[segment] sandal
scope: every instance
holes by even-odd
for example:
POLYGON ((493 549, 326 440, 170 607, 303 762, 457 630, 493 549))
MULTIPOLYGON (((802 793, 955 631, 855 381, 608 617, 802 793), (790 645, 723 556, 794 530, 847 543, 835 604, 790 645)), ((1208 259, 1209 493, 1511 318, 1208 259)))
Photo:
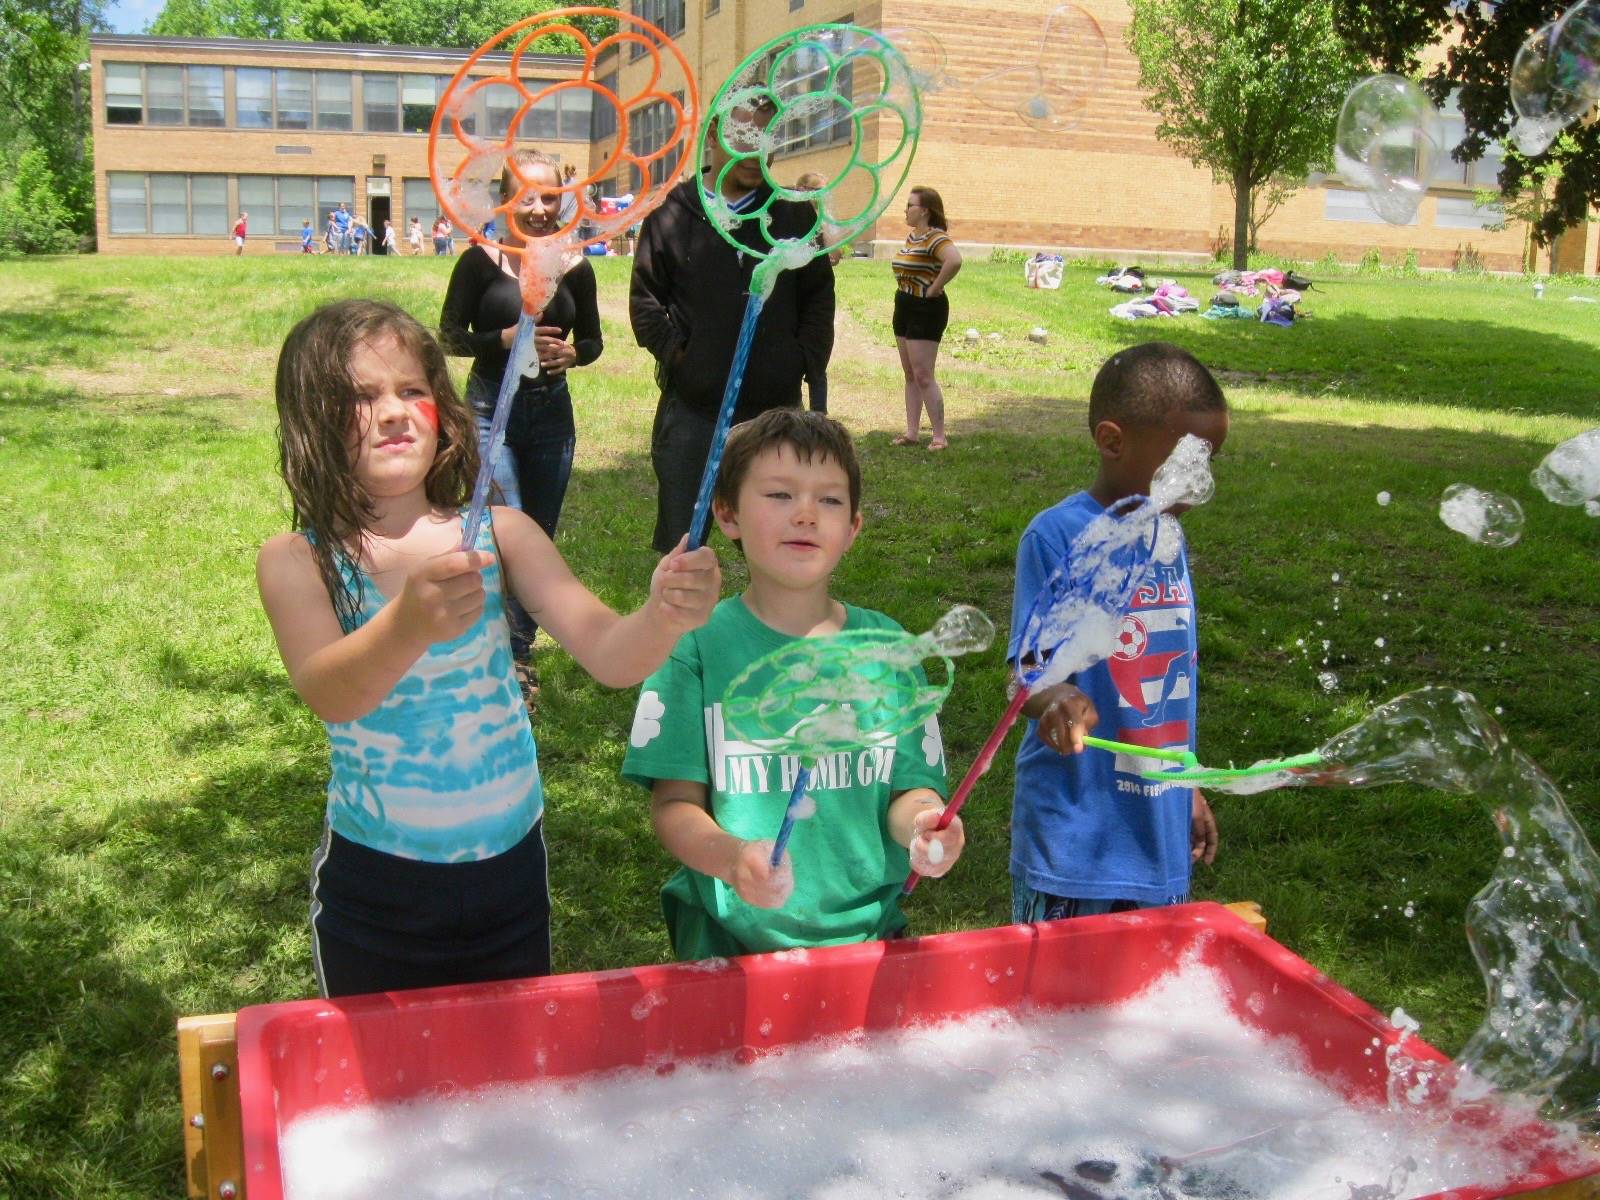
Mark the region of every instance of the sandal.
POLYGON ((929 442, 928 449, 931 452, 945 451, 948 447, 948 441, 943 439, 935 439, 929 442))
POLYGON ((524 705, 532 712, 536 709, 540 686, 536 669, 531 662, 514 662, 514 672, 524 705))
POLYGON ((920 438, 903 435, 898 435, 892 439, 891 444, 897 446, 909 446, 918 444, 920 438))

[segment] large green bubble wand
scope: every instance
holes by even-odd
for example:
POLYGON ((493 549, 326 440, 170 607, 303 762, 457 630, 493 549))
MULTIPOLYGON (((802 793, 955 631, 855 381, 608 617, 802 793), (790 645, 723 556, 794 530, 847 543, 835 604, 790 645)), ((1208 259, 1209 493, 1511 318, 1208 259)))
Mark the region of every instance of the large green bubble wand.
POLYGON ((728 685, 723 700, 723 715, 729 731, 769 752, 797 756, 800 763, 770 858, 771 867, 778 867, 797 819, 807 814, 807 788, 819 757, 876 744, 887 744, 937 714, 955 680, 952 656, 985 650, 993 640, 994 626, 982 612, 969 606, 956 606, 923 635, 883 629, 849 631, 829 637, 796 639, 750 664, 728 685), (929 683, 919 664, 930 656, 944 665, 942 682, 929 683))
POLYGON ((717 92, 706 112, 697 143, 697 160, 709 173, 700 191, 709 222, 738 253, 754 258, 747 303, 690 526, 689 548, 704 544, 714 486, 762 308, 782 271, 799 268, 844 245, 869 228, 898 192, 909 171, 921 128, 922 108, 914 72, 894 45, 881 33, 846 24, 819 24, 796 29, 762 45, 744 60, 717 92), (771 176, 769 158, 786 148, 848 142, 849 160, 819 191, 804 191, 778 184, 771 176), (814 207, 814 221, 800 236, 784 237, 773 232, 773 205, 781 201, 810 202, 814 207), (729 176, 755 162, 771 192, 755 205, 729 176), (741 194, 731 200, 724 186, 741 194))

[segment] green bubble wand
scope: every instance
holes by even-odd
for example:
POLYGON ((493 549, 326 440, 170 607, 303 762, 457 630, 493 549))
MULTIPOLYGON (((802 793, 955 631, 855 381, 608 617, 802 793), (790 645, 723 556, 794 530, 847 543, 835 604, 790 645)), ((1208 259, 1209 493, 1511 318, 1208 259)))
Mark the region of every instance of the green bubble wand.
POLYGON ((782 271, 800 268, 854 239, 872 225, 906 180, 921 129, 922 109, 915 74, 901 53, 883 34, 846 23, 804 26, 773 39, 752 52, 723 84, 707 109, 696 146, 697 159, 712 175, 700 188, 708 221, 738 253, 755 259, 745 311, 691 521, 688 546, 692 549, 704 544, 713 490, 761 312, 782 271), (775 151, 820 138, 830 142, 840 130, 849 135, 850 155, 842 170, 818 191, 783 187, 772 178, 768 160, 775 151), (758 204, 744 208, 749 192, 731 201, 723 190, 731 171, 748 161, 758 163, 770 193, 758 204), (814 221, 800 237, 781 237, 772 232, 773 205, 779 201, 802 201, 814 204, 814 221))
POLYGON ((729 684, 722 701, 725 724, 736 736, 769 752, 799 756, 800 762, 769 861, 773 869, 779 865, 797 819, 807 814, 806 791, 820 757, 889 742, 937 714, 954 683, 952 656, 983 651, 993 642, 994 626, 982 612, 969 606, 956 606, 921 636, 888 629, 852 630, 828 637, 797 639, 754 661, 729 684), (930 657, 944 665, 943 682, 930 684, 919 664, 930 657))

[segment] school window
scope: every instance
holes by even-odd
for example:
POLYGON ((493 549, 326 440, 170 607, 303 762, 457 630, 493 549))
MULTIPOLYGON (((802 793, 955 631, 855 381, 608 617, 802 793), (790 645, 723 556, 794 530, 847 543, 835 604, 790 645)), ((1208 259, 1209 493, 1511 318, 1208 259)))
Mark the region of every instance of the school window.
MULTIPOLYGON (((646 159, 658 153, 672 138, 677 129, 676 109, 664 101, 656 101, 635 112, 630 123, 629 151, 636 159, 646 159)), ((630 190, 635 194, 649 190, 672 173, 683 151, 682 140, 669 153, 642 165, 630 164, 630 190)), ((682 92, 674 92, 674 98, 682 103, 682 92)))
POLYGON ((273 128, 272 70, 259 68, 235 68, 235 122, 237 127, 268 129, 273 128))
MULTIPOLYGON (((845 115, 847 106, 832 102, 812 108, 800 104, 800 115, 790 117, 779 126, 774 156, 779 158, 850 141, 854 131, 853 123, 845 115)), ((789 57, 780 67, 774 81, 780 94, 790 103, 809 94, 830 91, 848 103, 853 100, 853 80, 852 65, 847 59, 833 67, 822 54, 797 54, 789 57)))
POLYGON ((315 104, 315 125, 318 130, 339 131, 350 131, 352 127, 352 75, 347 72, 316 71, 314 78, 315 104))
MULTIPOLYGON (((1385 223, 1365 192, 1329 188, 1324 191, 1325 201, 1324 218, 1330 220, 1369 223, 1385 223)), ((1414 213, 1406 224, 1418 224, 1418 218, 1414 213)))
POLYGON ((226 233, 229 227, 226 176, 216 175, 154 174, 110 172, 108 176, 109 208, 108 221, 110 234, 213 235, 226 233))
POLYGON ((188 66, 187 71, 187 102, 188 122, 189 126, 212 127, 222 127, 225 123, 224 88, 224 68, 219 66, 188 66))
POLYGON ((449 79, 428 75, 403 75, 401 79, 401 103, 402 131, 409 133, 428 133, 432 124, 438 98, 449 79))
POLYGON ((143 96, 142 69, 139 64, 107 62, 105 66, 104 79, 106 102, 106 124, 138 125, 143 122, 143 96))
MULTIPOLYGON (((618 130, 618 115, 616 107, 604 95, 591 94, 599 103, 593 103, 591 117, 590 140, 596 141, 615 135, 618 130)), ((618 82, 618 72, 613 72, 599 79, 599 85, 614 96, 617 90, 618 82)))
POLYGON ((312 123, 312 73, 306 70, 278 69, 274 72, 276 93, 275 107, 277 128, 285 130, 310 130, 312 123))
POLYGON ((298 235, 307 219, 319 233, 326 224, 328 216, 342 202, 353 211, 353 177, 263 176, 240 175, 238 179, 239 208, 250 214, 251 227, 271 236, 291 237, 298 235))
POLYGON ((553 85, 556 81, 545 79, 531 79, 527 81, 530 94, 539 97, 530 107, 519 128, 518 136, 540 142, 551 140, 558 136, 561 93, 553 92, 540 96, 541 90, 553 85))
POLYGON ((1429 181, 1431 185, 1446 187, 1469 187, 1477 189, 1498 190, 1498 176, 1504 159, 1504 148, 1500 143, 1492 142, 1487 145, 1482 156, 1474 162, 1462 163, 1454 160, 1450 155, 1465 136, 1465 122, 1453 93, 1440 108, 1441 151, 1436 161, 1429 181))
POLYGON ((405 178, 403 182, 403 211, 401 215, 408 229, 412 217, 419 218, 426 234, 431 237, 431 228, 440 213, 431 180, 426 178, 405 178))
POLYGON ((399 118, 399 77, 395 75, 365 74, 363 80, 364 129, 368 132, 398 132, 400 127, 399 118))
POLYGON ((145 89, 147 104, 147 120, 149 124, 166 126, 183 125, 185 121, 184 67, 149 63, 146 67, 145 89))
POLYGON ((1479 207, 1471 197, 1453 196, 1439 196, 1436 201, 1435 226, 1449 228, 1483 229, 1499 226, 1505 221, 1504 210, 1494 205, 1479 207))
POLYGON ((565 90, 560 93, 559 131, 558 135, 561 139, 587 142, 591 125, 593 92, 587 86, 565 90))
POLYGON ((278 182, 276 232, 281 235, 296 235, 301 231, 303 221, 311 221, 315 227, 314 210, 314 180, 309 177, 279 177, 278 182))
POLYGON ((704 16, 709 17, 717 15, 720 11, 720 0, 706 0, 704 16))
POLYGON ((486 132, 488 136, 497 137, 504 135, 508 130, 522 99, 519 93, 507 86, 491 86, 480 90, 477 94, 483 101, 486 132))
MULTIPOLYGON (((666 35, 675 38, 684 32, 686 21, 684 0, 633 0, 631 8, 632 14, 654 25, 666 35)), ((638 42, 630 42, 630 62, 645 56, 646 47, 638 42)))
POLYGON ((790 12, 795 12, 801 10, 804 6, 805 0, 789 0, 788 7, 790 12))

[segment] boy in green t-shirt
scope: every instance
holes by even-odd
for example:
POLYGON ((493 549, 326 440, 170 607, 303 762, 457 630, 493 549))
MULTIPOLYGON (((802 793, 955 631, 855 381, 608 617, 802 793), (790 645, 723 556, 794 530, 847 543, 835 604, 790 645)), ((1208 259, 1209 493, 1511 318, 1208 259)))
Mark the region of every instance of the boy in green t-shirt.
POLYGON ((718 525, 742 549, 751 582, 742 596, 722 600, 705 626, 681 638, 668 660, 641 688, 622 775, 651 790, 653 826, 664 847, 683 864, 663 888, 663 905, 675 953, 681 960, 866 940, 905 928, 897 897, 909 866, 930 877, 948 872, 965 844, 960 819, 936 833, 946 787, 944 755, 936 717, 906 733, 819 759, 808 792, 815 800, 815 814, 798 822, 779 868, 770 867, 770 854, 801 760, 734 739, 724 726, 721 701, 729 682, 754 660, 794 640, 860 629, 901 628, 881 613, 844 604, 828 595, 831 573, 860 530, 860 473, 848 432, 821 413, 777 408, 737 427, 729 437, 712 504, 718 525))

